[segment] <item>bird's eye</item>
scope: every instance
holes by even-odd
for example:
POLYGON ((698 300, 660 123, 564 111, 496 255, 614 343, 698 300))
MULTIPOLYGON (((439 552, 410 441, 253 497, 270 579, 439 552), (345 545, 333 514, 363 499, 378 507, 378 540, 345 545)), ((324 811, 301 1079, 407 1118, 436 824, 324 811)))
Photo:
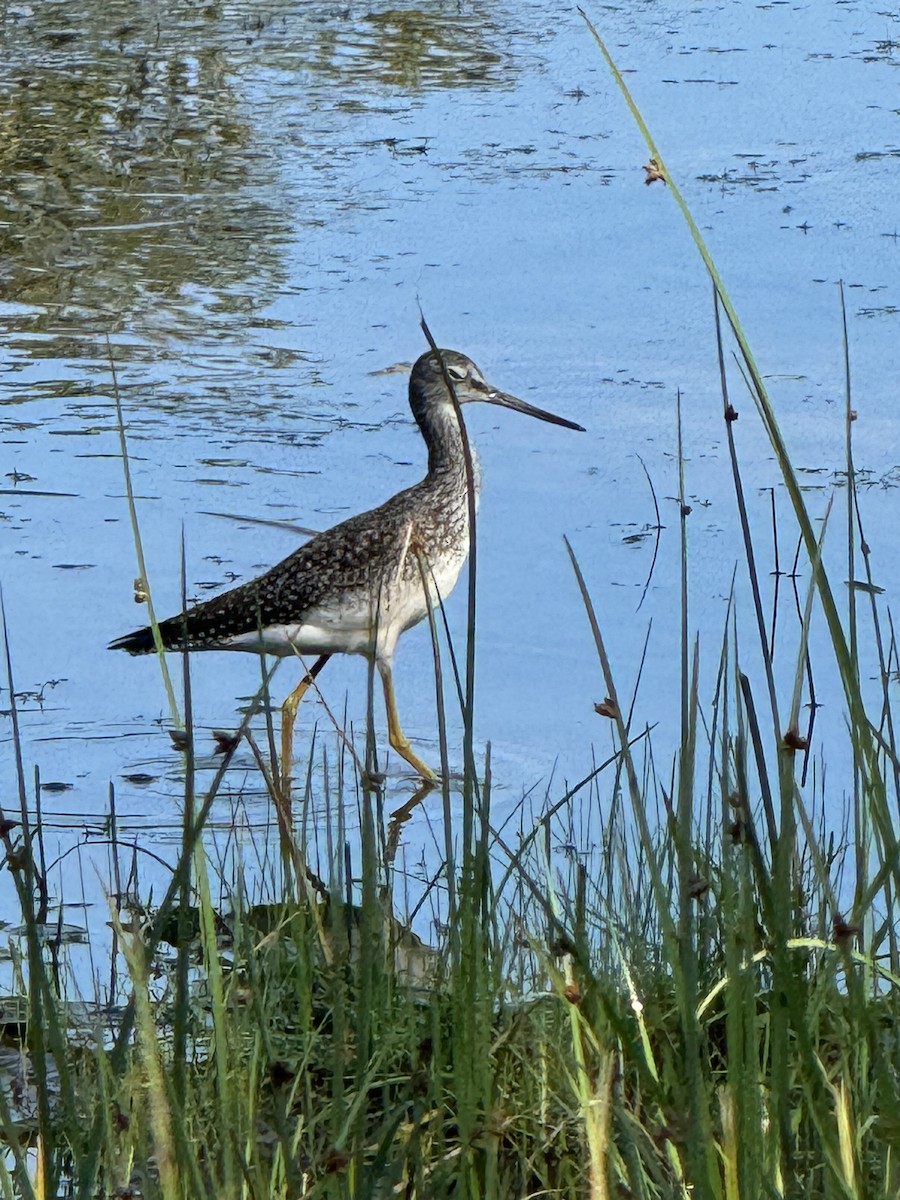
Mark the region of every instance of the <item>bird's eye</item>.
POLYGON ((461 382, 466 379, 466 371, 462 368, 448 364, 448 373, 453 380, 461 382))

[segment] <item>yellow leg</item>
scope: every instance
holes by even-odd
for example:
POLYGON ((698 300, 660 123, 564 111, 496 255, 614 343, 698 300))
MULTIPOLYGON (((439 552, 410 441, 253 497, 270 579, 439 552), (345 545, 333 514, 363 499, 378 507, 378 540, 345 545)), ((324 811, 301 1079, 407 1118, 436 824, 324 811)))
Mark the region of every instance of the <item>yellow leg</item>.
POLYGON ((281 784, 283 796, 288 797, 290 793, 291 774, 293 762, 293 739, 296 716, 300 704, 306 692, 331 656, 326 654, 319 657, 294 690, 288 695, 282 706, 281 784))
POLYGON ((397 710, 390 665, 379 661, 378 665, 382 680, 388 724, 389 740, 395 751, 410 764, 426 783, 431 784, 438 782, 439 777, 415 754, 401 727, 397 710))

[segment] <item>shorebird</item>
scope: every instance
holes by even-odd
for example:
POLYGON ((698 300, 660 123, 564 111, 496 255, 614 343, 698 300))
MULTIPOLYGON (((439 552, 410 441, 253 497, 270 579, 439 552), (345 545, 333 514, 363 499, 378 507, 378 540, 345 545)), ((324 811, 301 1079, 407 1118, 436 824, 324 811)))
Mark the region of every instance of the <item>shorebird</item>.
MULTIPOLYGON (((464 443, 450 382, 458 404, 480 401, 502 406, 566 428, 583 431, 583 426, 531 405, 490 385, 472 360, 455 350, 427 351, 414 363, 409 382, 409 405, 428 449, 428 469, 424 479, 376 508, 353 517, 317 535, 263 575, 158 623, 165 650, 232 650, 284 656, 317 655, 316 660, 282 708, 282 771, 291 759, 294 721, 301 698, 333 653, 363 654, 374 661, 382 680, 390 744, 428 784, 438 777, 414 752, 400 725, 392 678, 393 657, 400 634, 422 620, 454 587, 469 550, 469 505, 464 443)), ((156 649, 152 628, 145 627, 114 640, 109 647, 143 655, 156 649)), ((480 483, 479 465, 472 451, 476 500, 480 483)))

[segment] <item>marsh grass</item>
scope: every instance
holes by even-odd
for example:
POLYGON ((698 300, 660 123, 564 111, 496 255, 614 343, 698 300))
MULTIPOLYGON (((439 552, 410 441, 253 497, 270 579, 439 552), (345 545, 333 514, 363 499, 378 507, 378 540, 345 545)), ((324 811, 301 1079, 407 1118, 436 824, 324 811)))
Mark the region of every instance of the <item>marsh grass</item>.
POLYGON ((900 779, 892 706, 898 661, 892 621, 872 579, 855 487, 849 359, 846 380, 845 520, 826 512, 817 531, 736 315, 690 214, 643 124, 657 166, 688 221, 711 278, 725 428, 744 552, 722 630, 703 630, 703 649, 717 645, 713 697, 700 695, 700 642, 691 627, 690 517, 680 450, 681 690, 676 713, 678 754, 668 770, 653 757, 654 730, 633 724, 642 663, 631 665, 627 686, 615 675, 614 631, 602 629, 576 549, 568 548, 607 695, 597 712, 609 724, 614 749, 582 782, 498 828, 492 818, 490 753, 476 763, 472 731, 474 684, 474 563, 465 668, 456 683, 465 729, 462 821, 454 828, 448 765, 459 756, 447 742, 439 613, 431 613, 444 773, 445 862, 428 880, 404 876, 387 822, 370 721, 365 771, 328 794, 329 769, 309 773, 296 811, 279 791, 266 673, 259 691, 267 754, 257 747, 252 705, 242 723, 279 816, 280 848, 265 904, 252 901, 253 871, 237 869, 229 885, 211 875, 204 827, 237 745, 229 745, 206 792, 195 785, 189 661, 182 662, 185 778, 181 848, 167 893, 149 909, 126 912, 120 882, 109 881, 115 944, 109 980, 129 996, 112 1015, 98 1001, 90 1053, 76 1047, 67 1024, 68 978, 58 967, 13 698, 19 828, 1 813, 6 864, 15 881, 23 925, 18 976, 26 1024, 22 1044, 36 1101, 27 1119, 7 1091, 0 1095, 0 1121, 8 1151, 0 1166, 3 1196, 330 1198, 700 1197, 721 1200, 779 1197, 892 1198, 900 1194, 900 977, 896 824, 900 779), (797 593, 793 651, 774 651, 761 549, 752 536, 735 426, 730 355, 772 442, 795 524, 808 585, 797 593), (825 817, 825 789, 809 762, 816 715, 809 628, 821 612, 844 697, 846 744, 830 747, 848 802, 842 839, 825 817), (824 566, 823 541, 843 526, 848 604, 841 612, 824 566), (328 867, 317 875, 305 836, 318 787, 328 867), (425 946, 407 926, 429 908, 441 935, 425 946), (739 633, 736 607, 749 595, 753 630, 739 633), (864 654, 878 663, 877 677, 864 685, 858 663, 864 654))

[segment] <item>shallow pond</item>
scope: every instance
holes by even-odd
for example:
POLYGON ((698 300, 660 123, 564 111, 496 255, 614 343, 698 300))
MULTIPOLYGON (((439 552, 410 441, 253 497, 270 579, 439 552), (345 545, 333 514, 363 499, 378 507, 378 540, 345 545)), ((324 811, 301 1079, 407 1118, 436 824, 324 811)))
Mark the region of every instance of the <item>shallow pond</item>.
MULTIPOLYGON (((324 527, 414 482, 424 470, 423 448, 406 406, 404 374, 386 369, 420 354, 419 304, 439 342, 470 353, 493 383, 587 426, 577 435, 491 408, 466 414, 486 475, 479 531, 477 738, 491 743, 498 824, 528 795, 556 798, 610 751, 610 728, 593 708, 606 692, 562 535, 569 536, 591 590, 625 697, 633 690, 649 623, 654 623, 636 707, 636 726, 658 722, 657 763, 668 774, 680 707, 680 564, 675 399, 682 392, 692 579, 690 629, 703 631, 701 694, 711 696, 732 575, 742 562, 721 412, 709 282, 665 186, 644 186, 645 147, 578 11, 544 3, 215 3, 33 2, 0 7, 0 158, 2 582, 28 769, 38 765, 49 858, 103 833, 112 779, 122 834, 162 853, 179 837, 180 762, 164 729, 169 712, 156 661, 106 653, 107 641, 146 620, 133 598, 134 563, 106 337, 114 355, 150 579, 161 615, 178 609, 183 535, 189 596, 200 598, 273 564, 296 546, 298 535, 221 513, 324 527), (657 522, 648 475, 661 507, 661 539, 651 578, 657 522)), ((817 516, 844 470, 843 372, 837 279, 846 283, 864 517, 879 585, 895 591, 900 303, 898 217, 900 19, 859 6, 731 3, 605 5, 593 13, 715 255, 756 353, 817 516)), ((776 465, 751 403, 734 379, 738 444, 765 573, 772 568, 770 494, 774 490, 782 559, 792 561, 796 538, 776 465)), ((197 656, 192 678, 197 727, 234 727, 260 676, 253 656, 197 656)), ((438 761, 429 633, 422 626, 405 636, 395 670, 401 716, 422 757, 438 761)), ((333 661, 320 681, 327 704, 362 739, 367 704, 364 661, 333 661)), ((271 819, 249 755, 240 758, 217 818, 226 828, 241 789, 251 829, 271 819)), ((77 851, 52 876, 67 904, 104 904, 88 851, 77 851)), ((405 835, 409 856, 432 858, 442 843, 438 801, 417 811, 405 835)), ((323 707, 305 704, 296 743, 303 757, 315 722, 333 763, 336 743, 323 707)), ((786 679, 793 679, 794 597, 786 587, 779 600, 786 679)), ((413 784, 391 755, 388 806, 404 802, 413 784)), ((821 736, 843 725, 836 691, 829 709, 826 661, 821 736)), ((447 608, 461 646, 467 600, 461 584, 447 608)), ((4 722, 4 795, 15 796, 9 721, 4 722)), ((289 663, 275 679, 279 699, 297 679, 289 663)), ((454 766, 461 765, 458 716, 451 708, 454 766)), ((211 739, 201 732, 204 773, 211 769, 211 739)), ((849 792, 847 779, 835 781, 835 805, 849 792)))

